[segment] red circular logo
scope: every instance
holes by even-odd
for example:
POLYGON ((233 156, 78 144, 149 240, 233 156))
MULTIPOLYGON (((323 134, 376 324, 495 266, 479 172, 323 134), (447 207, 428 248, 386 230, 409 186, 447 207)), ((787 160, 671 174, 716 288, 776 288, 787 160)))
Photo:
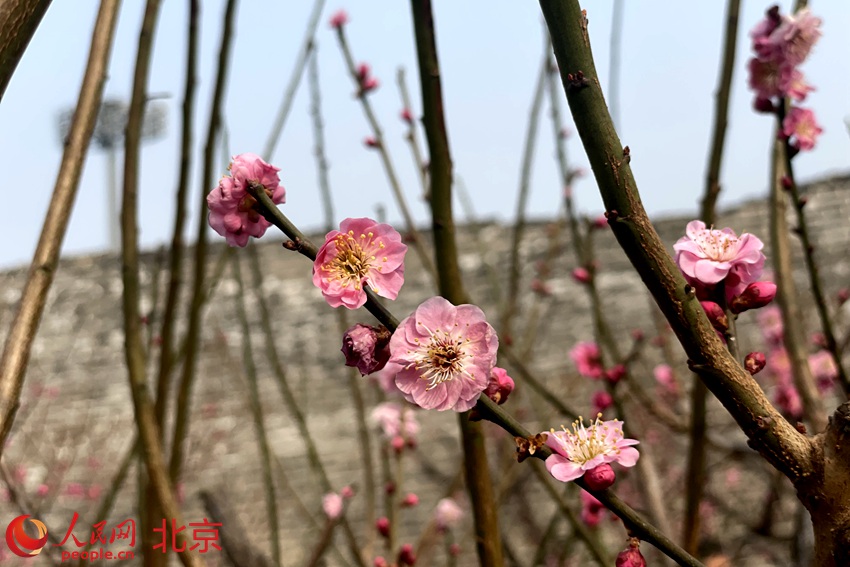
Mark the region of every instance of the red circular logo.
POLYGON ((48 538, 46 525, 39 520, 31 518, 29 515, 23 515, 13 519, 8 526, 6 532, 6 541, 10 550, 17 555, 23 557, 32 557, 38 555, 46 544, 48 538), (24 527, 24 522, 29 518, 30 523, 35 526, 39 534, 37 539, 33 538, 26 534, 24 527))

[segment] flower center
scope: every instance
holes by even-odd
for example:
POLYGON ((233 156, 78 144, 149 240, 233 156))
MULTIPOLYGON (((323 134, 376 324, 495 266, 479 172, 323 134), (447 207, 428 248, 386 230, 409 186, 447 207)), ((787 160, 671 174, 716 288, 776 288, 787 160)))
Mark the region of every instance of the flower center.
POLYGON ((601 455, 621 452, 616 445, 623 433, 616 429, 612 429, 607 425, 600 421, 601 414, 597 414, 597 419, 586 428, 581 417, 572 424, 572 432, 562 426, 563 431, 555 434, 554 428, 551 432, 560 443, 569 460, 578 464, 583 464, 601 455))
POLYGON ((700 232, 696 237, 696 241, 708 257, 712 260, 722 262, 733 260, 737 253, 740 240, 736 237, 715 229, 708 229, 700 232))
POLYGON ((374 247, 385 248, 383 242, 373 243, 374 233, 361 234, 356 239, 352 230, 345 234, 340 234, 335 237, 336 257, 321 269, 331 273, 329 280, 333 278, 340 280, 343 287, 353 286, 356 290, 360 290, 363 284, 363 280, 367 277, 372 269, 381 270, 380 266, 375 267, 372 263, 376 260, 376 256, 370 253, 374 247))
MULTIPOLYGON (((471 356, 466 352, 465 346, 471 342, 462 335, 453 336, 437 328, 434 332, 426 328, 431 337, 427 345, 421 345, 412 363, 415 368, 420 371, 420 378, 429 382, 426 390, 430 390, 440 384, 451 380, 458 376, 465 376, 474 381, 472 374, 466 370, 464 361, 471 356)), ((416 338, 417 343, 421 342, 416 338)))

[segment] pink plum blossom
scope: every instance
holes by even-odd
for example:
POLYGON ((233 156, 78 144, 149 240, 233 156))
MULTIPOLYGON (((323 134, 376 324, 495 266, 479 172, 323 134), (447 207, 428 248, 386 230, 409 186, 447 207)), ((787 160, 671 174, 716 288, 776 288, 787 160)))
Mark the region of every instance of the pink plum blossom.
POLYGON ((343 498, 341 495, 334 492, 329 493, 324 495, 322 501, 322 507, 325 514, 329 520, 334 521, 338 519, 341 515, 343 510, 343 498))
POLYGON ((812 48, 822 34, 820 30, 821 19, 812 15, 808 9, 804 8, 792 16, 784 16, 780 25, 769 35, 768 43, 772 43, 789 65, 799 65, 807 58, 812 48))
POLYGON ((603 504, 591 494, 583 490, 582 490, 580 495, 582 504, 581 514, 581 518, 584 523, 590 527, 596 527, 600 522, 604 513, 605 509, 603 504))
POLYGON ((648 567, 645 559, 640 552, 638 540, 633 538, 628 548, 619 553, 615 561, 615 567, 648 567))
POLYGON ((398 437, 409 440, 415 440, 419 432, 420 427, 413 411, 409 408, 403 408, 401 404, 393 402, 384 402, 375 406, 371 413, 370 418, 373 424, 377 425, 381 430, 386 440, 398 437))
POLYGON ((374 327, 357 323, 344 333, 342 351, 345 357, 346 366, 357 368, 363 376, 376 372, 384 367, 389 358, 389 339, 391 335, 385 327, 374 327))
POLYGON ((580 375, 589 378, 596 379, 601 378, 604 374, 604 369, 602 365, 601 352, 598 345, 592 342, 579 342, 570 350, 569 355, 573 361, 580 375))
POLYGON ((354 310, 365 304, 367 299, 365 287, 369 285, 378 295, 395 300, 404 281, 404 257, 408 247, 402 243, 400 234, 387 224, 380 223, 368 218, 346 218, 340 225, 340 229, 329 232, 324 243, 318 252, 313 267, 313 281, 331 307, 343 306, 354 310))
POLYGON ((607 391, 601 390, 594 393, 592 397, 592 403, 595 413, 601 413, 613 405, 613 397, 607 391))
POLYGON ((491 372, 490 379, 484 393, 488 397, 496 403, 501 405, 507 401, 508 397, 513 390, 515 386, 513 379, 508 375, 506 370, 498 367, 494 367, 491 372))
POLYGON ((244 153, 234 157, 229 167, 231 175, 222 177, 217 187, 208 194, 207 201, 209 208, 209 224, 219 235, 224 236, 230 246, 245 247, 250 236, 258 238, 264 235, 270 224, 256 209, 257 202, 248 190, 250 186, 261 186, 272 201, 276 204, 285 203, 285 190, 281 183, 277 172, 281 169, 267 163, 258 156, 251 153, 244 153))
POLYGON ((782 130, 783 135, 794 140, 792 143, 796 148, 802 151, 812 150, 816 143, 817 139, 823 131, 816 121, 813 111, 809 109, 805 109, 798 107, 792 107, 783 121, 782 130))
POLYGON ((676 253, 676 261, 683 274, 693 283, 711 286, 725 280, 728 294, 738 292, 757 279, 761 274, 765 260, 762 241, 750 233, 743 233, 739 238, 730 227, 720 230, 706 227, 702 221, 695 220, 688 223, 685 236, 679 239, 674 246, 676 253))
POLYGON ((443 498, 438 503, 434 512, 434 519, 438 529, 444 531, 456 527, 463 517, 464 511, 453 498, 443 498))
POLYGON ((640 454, 632 447, 640 442, 636 440, 624 438, 622 427, 624 422, 616 420, 604 421, 598 418, 587 427, 581 418, 572 424, 572 432, 563 427, 561 431, 550 430, 546 443, 554 452, 545 461, 547 469, 554 478, 563 482, 568 482, 581 477, 588 471, 600 465, 616 462, 625 467, 635 466, 640 454))
POLYGON ((763 369, 766 364, 766 358, 764 354, 760 352, 752 352, 747 354, 744 360, 744 367, 751 375, 755 375, 763 369))
POLYGON ((585 472, 583 477, 588 488, 595 491, 603 490, 608 488, 614 484, 616 477, 614 470, 609 464, 603 463, 585 472))
POLYGON ((483 311, 474 305, 455 306, 438 295, 427 300, 418 307, 413 314, 401 322, 390 340, 391 363, 402 366, 396 376, 396 385, 408 401, 426 409, 465 411, 470 410, 489 383, 491 372, 495 364, 499 338, 492 326, 486 321, 483 311))
POLYGON ((777 287, 774 283, 765 281, 758 281, 750 284, 738 295, 734 296, 729 303, 730 312, 738 314, 747 310, 761 308, 769 304, 774 298, 777 291, 777 287))
POLYGON ((400 368, 399 365, 388 363, 383 368, 375 372, 369 376, 370 381, 381 389, 386 395, 398 394, 400 393, 395 384, 395 377, 400 368))
POLYGON ((824 394, 832 390, 834 383, 838 376, 837 368, 832 354, 826 350, 821 350, 808 357, 808 361, 812 374, 816 381, 819 390, 824 394))
POLYGON ((758 326, 768 344, 775 346, 783 343, 784 329, 780 308, 776 306, 769 306, 759 311, 757 318, 758 326))
POLYGON ((653 373, 656 381, 665 393, 673 395, 678 395, 678 387, 673 370, 668 364, 659 364, 654 368, 653 373))

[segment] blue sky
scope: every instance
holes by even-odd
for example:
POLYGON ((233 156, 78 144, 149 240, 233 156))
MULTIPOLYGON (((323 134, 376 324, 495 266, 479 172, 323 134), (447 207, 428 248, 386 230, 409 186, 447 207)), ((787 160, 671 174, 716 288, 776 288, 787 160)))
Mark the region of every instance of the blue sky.
MULTIPOLYGON (((631 148, 632 164, 647 209, 654 215, 695 210, 703 188, 724 15, 724 2, 667 2, 646 0, 625 3, 621 85, 621 139, 631 148)), ((507 221, 513 218, 525 128, 542 50, 542 20, 537 2, 509 0, 482 2, 434 0, 449 132, 456 171, 473 197, 477 216, 507 221)), ((398 115, 402 105, 395 83, 396 69, 406 67, 416 113, 421 111, 408 2, 340 2, 328 1, 317 37, 330 177, 337 216, 376 216, 376 206, 385 204, 390 222, 400 220, 377 154, 364 148, 361 140, 369 134, 327 17, 341 7, 350 13, 348 35, 356 60, 369 62, 382 85, 371 97, 416 218, 425 226, 428 218, 398 115)), ((61 157, 56 121, 58 114, 76 101, 98 2, 53 2, 0 103, 0 149, 6 160, 5 205, 0 211, 5 238, 0 239, 0 267, 27 264, 36 244, 61 157)), ((250 151, 260 153, 299 49, 312 2, 243 1, 239 3, 232 66, 225 107, 231 154, 250 151)), ((143 147, 139 210, 143 246, 149 249, 170 238, 177 169, 185 42, 186 2, 163 1, 149 86, 150 92, 169 93, 169 135, 143 147)), ((824 18, 823 37, 803 69, 817 89, 805 104, 814 108, 825 131, 816 150, 795 160, 801 180, 847 171, 850 141, 844 122, 850 114, 850 2, 814 3, 814 12, 824 18)), ((744 70, 749 51, 748 33, 770 3, 744 2, 721 200, 721 207, 765 193, 772 122, 769 117, 753 113, 744 70)), ((283 137, 273 158, 287 191, 286 214, 302 228, 317 229, 322 223, 306 81, 300 88, 283 137)), ((94 149, 89 155, 64 246, 65 255, 102 251, 107 244, 105 155, 94 149)), ((192 204, 200 200, 200 162, 219 40, 224 0, 203 1, 192 204)), ((124 1, 105 92, 107 97, 128 98, 143 1, 124 1)), ((536 218, 553 215, 562 194, 555 166, 550 122, 546 113, 540 127, 529 210, 536 218)), ((586 4, 597 65, 603 83, 607 83, 611 0, 586 4)), ((596 215, 602 205, 591 178, 576 183, 575 194, 581 210, 596 215)), ((569 144, 571 163, 580 168, 588 163, 576 138, 569 144)))

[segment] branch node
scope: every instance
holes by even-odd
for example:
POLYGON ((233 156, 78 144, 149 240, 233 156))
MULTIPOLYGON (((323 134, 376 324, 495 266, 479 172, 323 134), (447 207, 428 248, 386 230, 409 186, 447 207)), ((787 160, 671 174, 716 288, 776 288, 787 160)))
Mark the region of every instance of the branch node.
POLYGON ((567 73, 568 87, 569 90, 580 90, 590 85, 589 81, 584 75, 583 71, 578 70, 575 74, 571 73, 567 73))

